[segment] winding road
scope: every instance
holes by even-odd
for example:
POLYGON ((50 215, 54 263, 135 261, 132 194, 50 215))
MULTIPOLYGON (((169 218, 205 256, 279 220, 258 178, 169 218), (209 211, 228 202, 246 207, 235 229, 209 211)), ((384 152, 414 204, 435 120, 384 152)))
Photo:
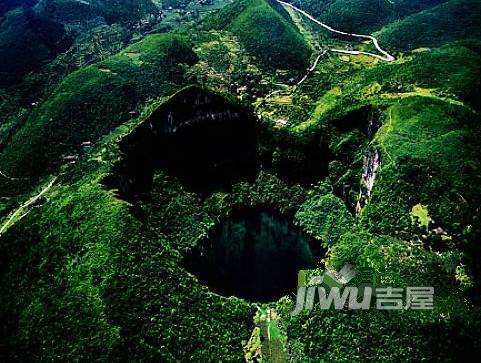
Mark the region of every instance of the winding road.
POLYGON ((315 69, 321 58, 327 51, 324 51, 319 54, 314 63, 307 71, 306 75, 296 84, 296 87, 302 84, 315 69))
POLYGON ((390 62, 396 59, 386 51, 381 48, 377 39, 370 35, 357 34, 353 33, 349 33, 337 30, 323 23, 316 19, 308 13, 304 11, 289 3, 279 0, 275 0, 279 3, 284 6, 286 6, 303 15, 314 22, 327 30, 337 34, 350 36, 365 39, 371 40, 376 48, 382 55, 361 51, 348 50, 336 49, 329 49, 333 52, 355 55, 366 55, 371 56, 384 61, 390 62))
POLYGON ((57 177, 53 177, 50 181, 40 192, 32 197, 19 207, 13 212, 12 212, 10 216, 3 224, 0 228, 0 236, 12 225, 27 215, 31 210, 29 207, 33 205, 46 193, 47 193, 57 180, 57 177))

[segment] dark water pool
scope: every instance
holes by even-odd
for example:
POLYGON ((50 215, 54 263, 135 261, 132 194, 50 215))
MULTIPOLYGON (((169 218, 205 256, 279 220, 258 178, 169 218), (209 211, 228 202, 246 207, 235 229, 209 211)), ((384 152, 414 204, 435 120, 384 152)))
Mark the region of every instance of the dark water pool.
POLYGON ((289 218, 273 211, 248 209, 235 212, 232 216, 223 222, 212 234, 210 238, 199 243, 185 259, 185 267, 198 277, 200 282, 210 287, 213 291, 225 296, 235 296, 249 300, 261 302, 274 301, 283 296, 291 293, 295 293, 297 285, 297 274, 300 269, 314 268, 321 257, 321 250, 319 242, 311 239, 298 228, 292 224, 289 218))

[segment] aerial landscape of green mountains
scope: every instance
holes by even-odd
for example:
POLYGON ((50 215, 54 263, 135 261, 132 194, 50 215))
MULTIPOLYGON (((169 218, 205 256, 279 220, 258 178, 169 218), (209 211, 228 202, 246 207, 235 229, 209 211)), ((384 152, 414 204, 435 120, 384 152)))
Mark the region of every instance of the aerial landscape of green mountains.
POLYGON ((458 362, 481 353, 481 94, 481 1, 475 0, 17 0, 0 0, 0 361, 270 362, 425 361, 458 362), (345 266, 354 266, 360 272, 350 283, 360 287, 362 276, 374 276, 376 286, 398 288, 433 287, 433 309, 410 309, 408 305, 394 310, 313 307, 295 315, 296 293, 325 271, 340 271, 345 266))

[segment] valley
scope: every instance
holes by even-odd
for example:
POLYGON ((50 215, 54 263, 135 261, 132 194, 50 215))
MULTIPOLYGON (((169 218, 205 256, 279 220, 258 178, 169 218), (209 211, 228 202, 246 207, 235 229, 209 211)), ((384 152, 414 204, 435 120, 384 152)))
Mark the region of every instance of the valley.
POLYGON ((481 349, 480 266, 481 151, 480 144, 481 5, 475 0, 397 0, 372 3, 364 0, 282 1, 278 0, 188 1, 54 1, 33 2, 1 8, 0 54, 19 69, 5 68, 9 84, 0 86, 0 301, 0 360, 5 361, 164 361, 169 362, 458 361, 481 349), (380 288, 433 287, 434 309, 362 310, 313 308, 294 315, 297 287, 307 287, 326 271, 341 271, 347 264, 361 271, 348 284, 360 287, 372 275, 380 288), (34 42, 47 52, 24 48, 38 56, 35 64, 16 64, 21 55, 7 48, 17 40, 23 44, 34 42), (46 39, 43 30, 51 21, 59 31, 46 39), (49 15, 40 23, 24 21, 40 17, 47 10, 49 15))

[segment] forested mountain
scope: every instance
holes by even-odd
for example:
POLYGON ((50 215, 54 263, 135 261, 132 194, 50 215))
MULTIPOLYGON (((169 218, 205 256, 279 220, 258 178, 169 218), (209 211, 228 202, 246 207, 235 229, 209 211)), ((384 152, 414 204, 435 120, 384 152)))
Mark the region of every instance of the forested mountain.
POLYGON ((22 78, 26 73, 39 68, 42 63, 52 59, 59 53, 67 49, 71 43, 71 39, 66 33, 63 26, 43 17, 37 15, 30 9, 24 9, 20 8, 7 13, 2 19, 0 25, 0 56, 3 62, 0 64, 1 86, 8 86, 22 78))
POLYGON ((0 5, 0 16, 2 16, 7 12, 10 10, 20 7, 24 7, 29 8, 36 4, 38 0, 4 0, 0 5))
POLYGON ((105 0, 2 1, 0 9, 0 361, 316 362, 325 361, 461 361, 481 353, 481 221, 481 97, 481 16, 479 0, 206 0, 195 1, 105 0))

